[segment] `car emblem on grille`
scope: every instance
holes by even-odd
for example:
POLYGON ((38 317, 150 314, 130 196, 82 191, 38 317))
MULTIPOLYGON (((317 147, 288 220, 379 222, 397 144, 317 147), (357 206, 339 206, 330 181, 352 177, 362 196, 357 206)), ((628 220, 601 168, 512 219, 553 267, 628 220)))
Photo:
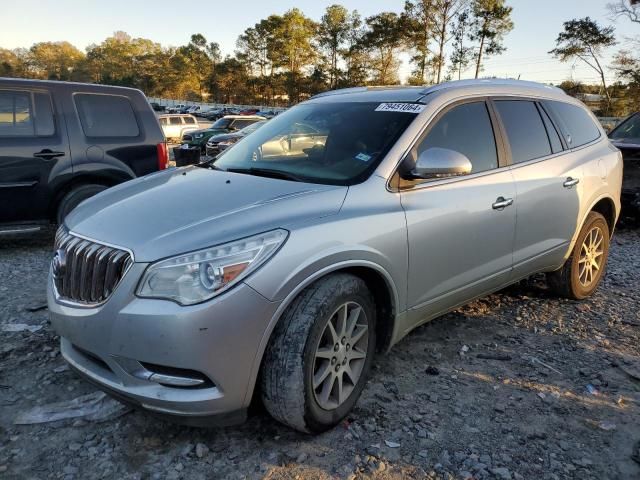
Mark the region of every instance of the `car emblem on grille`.
POLYGON ((63 277, 65 273, 66 267, 66 252, 62 249, 58 249, 55 253, 52 262, 52 272, 54 279, 59 279, 63 277))

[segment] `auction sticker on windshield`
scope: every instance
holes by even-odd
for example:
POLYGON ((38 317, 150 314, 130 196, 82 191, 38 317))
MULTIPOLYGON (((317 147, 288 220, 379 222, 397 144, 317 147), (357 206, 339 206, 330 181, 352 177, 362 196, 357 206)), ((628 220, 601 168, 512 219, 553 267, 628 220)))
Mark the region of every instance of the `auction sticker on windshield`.
POLYGON ((400 112, 413 113, 417 114, 423 111, 426 106, 427 105, 408 103, 381 103, 374 111, 393 112, 400 112))

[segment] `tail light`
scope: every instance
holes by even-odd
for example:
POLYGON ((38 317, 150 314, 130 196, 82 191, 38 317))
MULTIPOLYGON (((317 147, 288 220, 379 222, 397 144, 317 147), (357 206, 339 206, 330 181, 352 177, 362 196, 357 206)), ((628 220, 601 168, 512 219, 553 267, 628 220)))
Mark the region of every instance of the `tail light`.
POLYGON ((169 160, 168 156, 168 152, 166 142, 162 142, 157 144, 158 169, 160 170, 167 169, 169 160))

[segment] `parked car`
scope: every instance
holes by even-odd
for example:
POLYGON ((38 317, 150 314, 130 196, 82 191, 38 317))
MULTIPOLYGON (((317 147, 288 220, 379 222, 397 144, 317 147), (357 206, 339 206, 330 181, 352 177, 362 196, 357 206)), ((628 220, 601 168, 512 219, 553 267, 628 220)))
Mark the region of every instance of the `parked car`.
POLYGON ((182 138, 184 134, 200 129, 197 119, 191 115, 185 114, 166 114, 158 116, 158 118, 164 134, 167 139, 173 142, 179 142, 182 138))
POLYGON ((62 82, 0 78, 0 233, 33 231, 50 222, 59 223, 82 201, 116 184, 166 168, 168 159, 165 141, 155 115, 145 96, 138 90, 125 88, 62 82))
POLYGON ((150 104, 153 110, 157 112, 163 112, 166 110, 165 106, 161 105, 156 102, 150 102, 150 104))
POLYGON ((184 104, 178 104, 167 108, 167 113, 180 113, 182 109, 186 108, 185 107, 189 108, 184 104))
POLYGON ((210 137, 214 135, 233 132, 241 129, 256 122, 266 120, 262 117, 252 116, 228 115, 218 120, 206 129, 196 130, 186 133, 182 137, 182 144, 191 147, 199 147, 202 153, 206 154, 206 144, 210 137))
POLYGON ((214 113, 215 112, 220 110, 220 109, 213 107, 206 107, 200 109, 193 114, 198 117, 205 118, 209 115, 214 113))
POLYGON ((194 115, 202 109, 201 107, 197 105, 193 105, 193 106, 188 107, 185 112, 186 113, 193 115, 194 115))
POLYGON ((216 109, 216 111, 212 112, 205 117, 209 120, 210 120, 214 121, 224 117, 224 116, 231 115, 238 115, 239 111, 237 109, 229 108, 223 108, 221 109, 216 109))
POLYGON ((238 112, 239 115, 256 115, 259 110, 260 109, 252 108, 246 108, 248 109, 243 109, 238 112))
POLYGON ((631 115, 623 121, 610 132, 609 137, 614 145, 621 150, 623 156, 624 166, 624 171, 622 187, 622 200, 627 212, 633 217, 640 218, 640 112, 631 115))
POLYGON ((606 267, 610 237, 620 210, 622 158, 590 112, 580 102, 555 88, 529 82, 494 80, 449 82, 431 87, 365 88, 319 95, 282 113, 212 162, 171 170, 106 192, 80 205, 58 230, 48 289, 50 319, 61 340, 61 354, 75 370, 109 393, 145 408, 195 425, 205 421, 227 424, 243 420, 256 392, 269 413, 279 421, 303 432, 321 432, 341 422, 353 407, 366 384, 376 349, 384 352, 414 328, 469 301, 543 271, 555 293, 577 300, 590 296, 599 285, 606 267), (325 140, 303 151, 304 155, 262 157, 263 146, 299 129, 300 124, 325 134, 325 140), (105 278, 102 260, 86 254, 96 249, 106 249, 114 267, 105 278), (86 276, 85 264, 97 274, 86 276))
POLYGON ((258 115, 268 119, 270 119, 274 117, 278 114, 278 112, 274 110, 261 110, 255 113, 258 115))
POLYGON ((225 134, 221 134, 210 137, 206 144, 206 156, 215 157, 219 154, 233 145, 246 136, 252 133, 265 124, 266 120, 264 121, 259 121, 249 125, 236 132, 225 134))

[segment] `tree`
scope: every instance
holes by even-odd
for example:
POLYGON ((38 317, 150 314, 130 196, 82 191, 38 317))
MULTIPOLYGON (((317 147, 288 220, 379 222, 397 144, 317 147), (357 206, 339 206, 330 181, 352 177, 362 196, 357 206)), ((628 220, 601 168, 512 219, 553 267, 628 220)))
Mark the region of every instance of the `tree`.
POLYGON ((564 30, 560 32, 556 40, 556 48, 548 52, 563 62, 577 58, 597 72, 601 80, 601 84, 607 99, 607 105, 611 105, 611 97, 607 87, 604 69, 601 63, 604 48, 605 49, 616 44, 613 27, 602 27, 588 17, 577 19, 564 22, 564 30))
POLYGON ((453 38, 453 50, 450 57, 451 65, 450 70, 450 74, 456 73, 459 81, 461 78, 462 71, 466 69, 470 63, 473 57, 473 48, 466 46, 465 41, 469 32, 471 17, 471 13, 469 9, 465 9, 458 14, 456 22, 452 27, 451 33, 453 38))
POLYGON ((506 6, 503 0, 473 0, 472 6, 473 20, 469 37, 473 41, 479 42, 478 48, 476 52, 476 62, 475 79, 479 76, 483 58, 492 55, 498 55, 506 50, 502 43, 504 36, 513 29, 513 23, 511 20, 512 7, 506 6))
POLYGON ((607 8, 609 11, 611 17, 615 20, 621 17, 625 17, 632 22, 640 24, 640 3, 633 3, 628 0, 618 0, 614 3, 608 3, 607 8))
POLYGON ((344 57, 346 66, 345 79, 342 86, 347 87, 362 85, 366 83, 368 73, 367 70, 370 63, 369 58, 369 53, 365 41, 366 32, 361 17, 355 9, 351 14, 349 20, 349 28, 346 40, 346 46, 341 51, 342 56, 344 57))
POLYGON ((434 11, 433 22, 434 34, 437 46, 435 61, 435 65, 437 74, 436 83, 440 83, 441 79, 441 75, 445 62, 445 46, 451 38, 449 27, 451 23, 459 14, 466 5, 467 0, 433 0, 433 13, 434 11))
POLYGON ((398 15, 392 12, 384 12, 367 18, 366 23, 369 29, 365 34, 363 40, 367 49, 373 53, 372 63, 371 67, 373 71, 373 82, 380 85, 387 85, 399 83, 398 72, 399 63, 396 57, 396 54, 402 44, 401 26, 401 21, 398 15))
POLYGON ((22 77, 26 76, 27 68, 27 50, 21 49, 11 50, 0 48, 0 77, 22 77))
POLYGON ((348 10, 344 7, 340 5, 334 4, 327 8, 319 23, 317 36, 319 45, 326 51, 329 61, 329 88, 332 89, 336 87, 340 73, 338 66, 339 55, 341 48, 347 40, 350 29, 350 18, 348 10))
POLYGON ((411 61, 415 66, 411 80, 412 83, 421 84, 427 83, 426 76, 430 63, 431 50, 430 44, 433 39, 434 23, 434 4, 436 0, 406 0, 401 20, 405 38, 406 45, 415 52, 411 57, 411 61))
POLYGON ((61 42, 42 42, 34 44, 29 50, 28 61, 31 70, 36 77, 57 80, 72 80, 74 71, 85 58, 85 55, 79 50, 68 42, 65 41, 61 42))

